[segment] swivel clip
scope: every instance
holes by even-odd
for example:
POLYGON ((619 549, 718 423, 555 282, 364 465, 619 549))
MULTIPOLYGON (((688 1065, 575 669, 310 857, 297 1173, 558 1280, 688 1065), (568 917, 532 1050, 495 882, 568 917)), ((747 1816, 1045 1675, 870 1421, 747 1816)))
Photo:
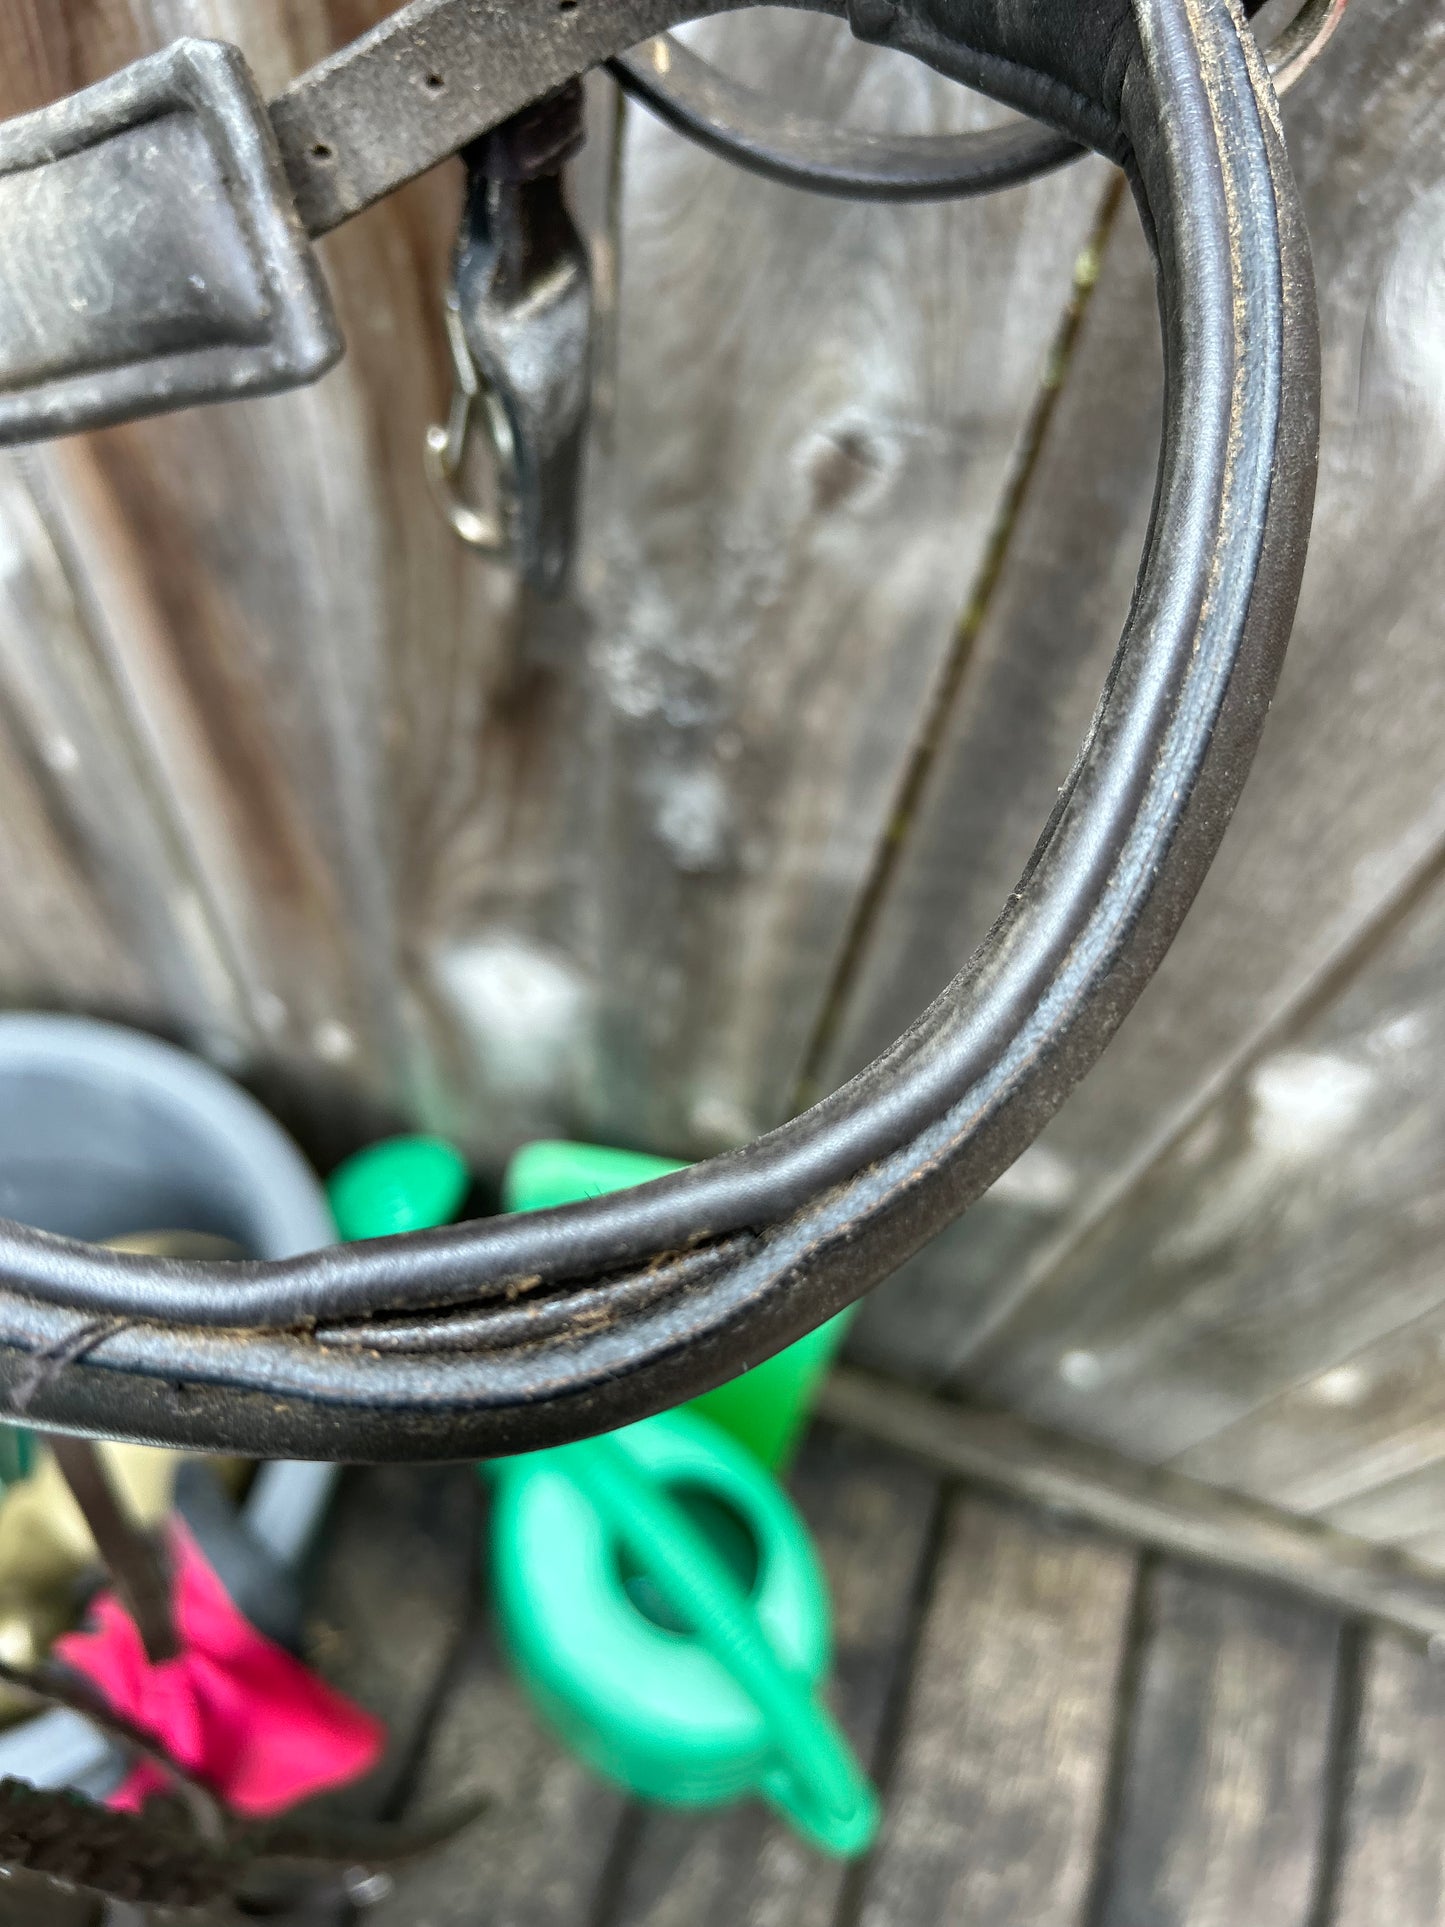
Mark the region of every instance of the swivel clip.
POLYGON ((560 170, 583 141, 581 84, 575 83, 511 119, 465 152, 469 191, 443 311, 455 376, 448 419, 428 429, 424 453, 428 478, 448 525, 470 549, 510 561, 535 592, 553 598, 565 588, 576 545, 580 480, 590 397, 592 296, 588 253, 566 203, 560 170))

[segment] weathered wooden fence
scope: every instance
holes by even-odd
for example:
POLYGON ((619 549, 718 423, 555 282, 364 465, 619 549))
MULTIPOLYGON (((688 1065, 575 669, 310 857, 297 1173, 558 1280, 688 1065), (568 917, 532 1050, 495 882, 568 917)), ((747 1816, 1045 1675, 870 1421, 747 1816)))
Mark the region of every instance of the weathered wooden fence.
MULTIPOLYGON (((107 1012, 179 1035, 250 1079, 326 1157, 391 1119, 455 1131, 487 1162, 540 1128, 702 1154, 778 1121, 885 1043, 954 971, 1008 894, 1088 722, 1124 615, 1149 506, 1158 416, 1157 330, 1148 258, 1115 177, 1096 161, 982 203, 890 210, 811 199, 730 171, 598 87, 576 193, 594 242, 602 309, 585 555, 572 601, 548 610, 453 544, 422 485, 420 437, 447 399, 438 299, 460 188, 442 169, 325 244, 350 353, 315 391, 127 427, 5 459, 0 481, 0 998, 107 1012)), ((1445 1562, 1445 481, 1445 19, 1436 0, 1362 0, 1285 108, 1316 253, 1324 330, 1325 432, 1317 532, 1290 662, 1246 800, 1181 939, 1096 1073, 995 1191, 873 1301, 855 1339, 861 1356, 918 1383, 991 1401, 1445 1562)), ((388 9, 384 0, 0 0, 0 112, 37 105, 184 31, 236 39, 271 88, 388 9)), ((973 124, 994 110, 910 63, 855 46, 830 23, 779 13, 699 29, 716 57, 802 106, 867 125, 931 130, 973 124)))

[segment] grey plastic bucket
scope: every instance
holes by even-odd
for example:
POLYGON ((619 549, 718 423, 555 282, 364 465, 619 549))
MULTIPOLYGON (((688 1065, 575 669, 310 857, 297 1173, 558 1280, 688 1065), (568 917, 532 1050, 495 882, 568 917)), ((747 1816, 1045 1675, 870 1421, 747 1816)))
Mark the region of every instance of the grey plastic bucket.
MULTIPOLYGON (((335 1232, 323 1189, 295 1144, 263 1108, 222 1074, 181 1050, 119 1026, 67 1016, 0 1014, 0 1215, 62 1235, 97 1241, 130 1233, 170 1229, 224 1236, 256 1258, 286 1257, 335 1242, 335 1232)), ((41 1784, 103 1785, 113 1770, 113 1755, 97 1731, 73 1714, 56 1710, 0 1734, 0 1772, 41 1784)), ((242 1513, 253 1537, 275 1558, 293 1566, 307 1550, 331 1493, 336 1467, 278 1462, 260 1468, 242 1513)))

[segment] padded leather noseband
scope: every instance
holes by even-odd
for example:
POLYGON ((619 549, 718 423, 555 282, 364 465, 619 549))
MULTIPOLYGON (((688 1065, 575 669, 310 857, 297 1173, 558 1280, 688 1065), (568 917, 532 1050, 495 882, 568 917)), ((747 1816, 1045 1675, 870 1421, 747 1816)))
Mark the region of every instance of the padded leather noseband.
MULTIPOLYGON (((969 1205, 1030 1142, 1099 1054, 1165 952, 1217 848, 1249 768, 1282 659, 1304 562, 1317 444, 1317 333, 1307 247, 1270 90, 1253 44, 1222 0, 853 0, 853 28, 1049 122, 1125 166, 1159 263, 1167 412, 1155 509, 1133 605, 1092 730, 1019 887, 958 977, 878 1061, 809 1112, 750 1146, 632 1192, 526 1217, 497 1219, 269 1264, 163 1265, 0 1226, 0 1398, 12 1409, 19 1388, 30 1421, 198 1447, 333 1459, 479 1456, 550 1444, 636 1418, 702 1390, 816 1325, 868 1290, 969 1205)), ((425 32, 424 62, 458 48, 485 75, 486 112, 500 118, 583 66, 677 22, 691 8, 661 0, 580 0, 572 51, 542 34, 532 62, 524 26, 538 8, 419 0, 372 35, 398 73, 407 32, 425 32)), ((328 98, 324 68, 271 109, 289 156, 325 137, 345 161, 341 198, 307 204, 308 172, 290 173, 311 229, 453 139, 455 124, 428 142, 405 130, 370 174, 346 154, 360 124, 343 88, 328 98)), ((329 66, 355 75, 367 42, 329 66)))

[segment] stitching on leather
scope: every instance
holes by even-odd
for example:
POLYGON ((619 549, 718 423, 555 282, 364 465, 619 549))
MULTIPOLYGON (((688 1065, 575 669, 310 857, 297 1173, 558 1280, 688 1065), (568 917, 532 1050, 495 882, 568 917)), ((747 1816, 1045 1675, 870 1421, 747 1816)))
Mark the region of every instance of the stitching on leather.
POLYGON ((34 1356, 18 1378, 12 1392, 12 1408, 21 1415, 27 1413, 39 1394, 72 1367, 91 1357, 100 1346, 138 1322, 134 1319, 112 1316, 103 1316, 86 1322, 80 1328, 34 1356))

